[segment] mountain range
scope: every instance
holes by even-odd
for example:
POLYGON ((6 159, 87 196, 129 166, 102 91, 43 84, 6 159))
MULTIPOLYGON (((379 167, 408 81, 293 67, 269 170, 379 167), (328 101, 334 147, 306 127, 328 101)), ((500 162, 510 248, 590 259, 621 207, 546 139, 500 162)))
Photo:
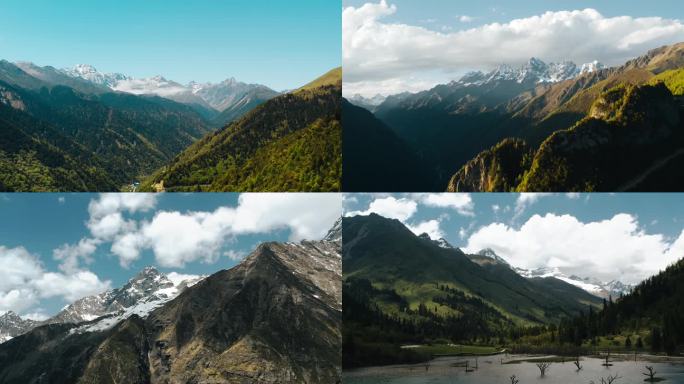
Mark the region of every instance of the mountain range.
POLYGON ((205 143, 224 136, 223 143, 239 150, 239 157, 225 158, 226 152, 209 154, 218 163, 214 172, 202 172, 203 179, 222 175, 222 170, 235 171, 232 161, 238 158, 239 176, 249 180, 218 180, 205 187, 215 190, 231 189, 288 190, 338 190, 341 168, 340 134, 335 118, 339 121, 338 102, 322 103, 327 94, 330 100, 335 93, 321 84, 321 88, 296 91, 278 96, 275 102, 261 109, 263 102, 278 95, 262 86, 246 84, 230 79, 218 84, 190 84, 179 88, 172 82, 159 77, 143 81, 119 74, 102 74, 89 66, 81 65, 69 70, 60 70, 49 66, 41 67, 28 62, 12 63, 2 60, 0 66, 0 191, 134 191, 153 174, 163 172, 185 150, 203 138, 205 143), (301 101, 291 113, 283 113, 284 103, 301 101), (249 118, 241 119, 255 108, 260 110, 249 118), (242 134, 230 134, 236 130, 251 130, 242 134), (127 93, 116 90, 126 85, 127 93), (220 127, 218 136, 209 135, 220 127), (307 140, 311 142, 311 147, 304 145, 307 140), (257 177, 261 184, 253 183, 257 177))
MULTIPOLYGON (((679 190, 678 182, 668 175, 682 163, 682 134, 684 42, 655 49, 620 66, 606 67, 596 62, 579 66, 570 62, 549 64, 535 58, 518 68, 501 66, 490 72, 470 72, 460 79, 422 92, 391 95, 370 109, 423 163, 423 173, 430 180, 422 184, 422 190, 475 191, 614 191, 679 190), (636 154, 625 159, 615 155, 624 152, 636 154)), ((391 184, 392 176, 374 182, 391 184)), ((362 170, 349 169, 351 179, 357 171, 364 178, 362 170)), ((366 120, 358 130, 375 123, 366 120)), ((386 168, 380 174, 394 172, 386 168)))
POLYGON ((202 280, 206 276, 179 275, 174 273, 170 277, 161 273, 153 267, 146 267, 138 274, 129 280, 124 286, 95 295, 82 298, 66 306, 59 312, 53 316, 43 321, 36 321, 22 318, 10 311, 0 317, 0 338, 3 342, 27 332, 41 325, 91 322, 105 316, 106 321, 121 320, 133 313, 141 314, 161 305, 177 296, 180 292, 202 280))
POLYGON ((280 94, 264 85, 239 82, 234 78, 230 78, 218 83, 203 83, 191 82, 185 85, 165 78, 159 75, 148 78, 137 79, 121 73, 101 73, 95 67, 85 64, 80 64, 73 67, 59 70, 64 74, 71 77, 88 81, 97 85, 106 87, 111 90, 139 95, 155 95, 189 105, 206 118, 210 120, 213 125, 221 127, 231 122, 265 101, 280 94))
MULTIPOLYGON (((568 275, 564 273, 558 268, 543 267, 531 269, 527 269, 511 266, 504 257, 498 255, 495 251, 490 248, 486 248, 479 251, 475 254, 470 255, 471 259, 476 260, 481 263, 489 262, 507 266, 512 269, 521 276, 527 278, 554 278, 575 286, 595 296, 605 299, 613 298, 617 299, 630 293, 634 286, 633 284, 626 284, 616 279, 611 281, 605 282, 593 277, 580 277, 576 275, 568 275)), ((445 238, 431 239, 427 233, 422 233, 419 238, 430 241, 441 248, 450 249, 459 249, 454 247, 445 238)))
POLYGON ((552 277, 576 286, 592 294, 601 298, 608 299, 612 298, 617 299, 625 295, 629 294, 635 285, 624 283, 618 280, 613 280, 605 282, 593 277, 580 277, 576 275, 566 275, 557 268, 542 268, 530 269, 513 268, 517 273, 524 277, 530 278, 537 277, 552 277))
POLYGON ((4 383, 48 382, 53 383, 187 383, 245 383, 249 382, 272 383, 292 382, 313 383, 336 383, 340 381, 341 316, 342 304, 341 279, 341 228, 338 222, 323 240, 281 243, 263 243, 235 267, 181 283, 148 267, 123 287, 73 304, 61 312, 71 319, 84 321, 46 322, 0 345, 0 381, 4 383), (117 311, 100 316, 111 308, 117 311))
POLYGON ((599 307, 602 299, 556 277, 523 277, 501 258, 487 253, 467 254, 443 241, 433 240, 426 236, 417 236, 397 220, 390 219, 374 214, 367 216, 344 217, 343 221, 344 335, 343 359, 345 366, 396 363, 395 359, 403 353, 397 350, 399 344, 428 343, 435 340, 448 340, 453 343, 479 341, 506 337, 511 329, 559 323, 562 319, 570 319, 591 307, 599 307))

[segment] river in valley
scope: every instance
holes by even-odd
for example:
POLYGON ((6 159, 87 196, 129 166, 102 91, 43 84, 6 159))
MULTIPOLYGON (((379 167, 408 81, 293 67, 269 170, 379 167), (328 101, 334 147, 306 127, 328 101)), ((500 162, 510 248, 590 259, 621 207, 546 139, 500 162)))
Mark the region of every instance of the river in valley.
POLYGON ((461 383, 484 384, 511 384, 510 376, 515 375, 521 384, 535 383, 556 384, 588 384, 592 382, 601 384, 601 378, 618 375, 619 379, 615 380, 612 384, 629 384, 644 383, 646 366, 652 366, 657 373, 657 377, 665 379, 662 383, 684 383, 684 360, 659 357, 645 359, 641 357, 635 362, 633 357, 617 357, 612 360, 609 367, 603 366, 606 360, 595 358, 583 357, 580 362, 583 368, 578 371, 570 358, 564 362, 552 362, 544 377, 540 377, 540 371, 535 362, 522 361, 533 357, 521 355, 494 355, 477 357, 477 369, 466 373, 465 363, 467 359, 469 368, 473 368, 476 357, 441 357, 431 361, 427 370, 424 364, 361 368, 343 371, 343 384, 456 384, 461 383), (521 361, 515 364, 502 364, 510 361, 521 361))

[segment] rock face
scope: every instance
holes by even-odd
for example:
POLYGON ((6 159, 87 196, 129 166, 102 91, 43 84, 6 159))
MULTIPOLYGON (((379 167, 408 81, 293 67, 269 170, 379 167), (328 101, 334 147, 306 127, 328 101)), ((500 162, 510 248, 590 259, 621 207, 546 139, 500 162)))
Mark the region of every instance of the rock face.
MULTIPOLYGON (((263 243, 234 269, 219 271, 183 291, 178 297, 159 306, 150 313, 132 313, 126 318, 106 317, 79 324, 50 324, 42 326, 0 345, 0 383, 224 383, 339 383, 341 374, 341 242, 340 229, 338 224, 324 240, 295 243, 263 243), (113 324, 105 323, 109 319, 117 319, 113 324)), ((149 276, 139 276, 118 292, 158 292, 149 282, 149 276)))
POLYGON ((339 363, 341 336, 341 265, 338 246, 324 242, 304 242, 299 244, 266 243, 261 245, 236 268, 215 274, 150 316, 148 322, 154 331, 150 359, 153 381, 161 383, 190 382, 200 379, 215 382, 275 383, 288 382, 334 383, 339 380, 339 363))

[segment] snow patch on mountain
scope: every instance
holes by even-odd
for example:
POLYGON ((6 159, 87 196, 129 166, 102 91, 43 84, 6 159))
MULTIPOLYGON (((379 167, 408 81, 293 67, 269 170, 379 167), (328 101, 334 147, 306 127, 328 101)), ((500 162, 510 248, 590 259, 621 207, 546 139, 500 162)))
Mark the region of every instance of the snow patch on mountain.
POLYGON ((172 272, 167 275, 162 274, 152 267, 147 267, 121 288, 106 292, 99 296, 103 296, 105 306, 104 310, 99 310, 94 313, 81 313, 81 316, 87 323, 71 330, 71 333, 93 332, 108 329, 134 314, 144 318, 152 311, 178 296, 183 290, 196 284, 207 276, 189 275, 172 272))
MULTIPOLYGON (((532 269, 528 269, 512 267, 512 269, 521 276, 527 278, 555 278, 580 288, 593 295, 604 298, 612 297, 616 298, 630 293, 634 285, 625 284, 617 280, 606 282, 602 282, 597 279, 587 277, 583 278, 575 275, 566 275, 558 268, 543 267, 532 269)), ((506 260, 490 248, 485 248, 477 253, 477 255, 488 257, 506 265, 510 265, 506 260)))
POLYGON ((481 256, 488 257, 500 263, 507 265, 509 265, 509 264, 505 259, 498 255, 495 251, 490 248, 486 248, 481 250, 477 253, 477 254, 481 256))
POLYGON ((374 95, 376 96, 370 97, 365 97, 359 94, 355 94, 347 99, 349 102, 355 105, 363 108, 372 109, 380 105, 386 100, 386 96, 379 94, 374 95))
POLYGON ((331 229, 330 229, 322 240, 325 241, 337 242, 341 242, 342 240, 342 219, 341 217, 336 220, 331 229))
POLYGON ((567 276, 557 268, 551 268, 543 267, 541 268, 531 269, 513 268, 517 273, 524 277, 529 278, 542 277, 540 278, 553 277, 580 288, 596 296, 604 298, 612 297, 616 298, 630 293, 634 286, 629 284, 625 284, 618 280, 614 280, 607 282, 603 282, 597 279, 589 277, 581 277, 574 275, 567 276))
POLYGON ((602 69, 608 68, 606 66, 601 63, 597 61, 593 61, 593 62, 583 64, 581 67, 580 71, 580 75, 587 73, 592 73, 602 69))
POLYGON ((455 249, 446 239, 442 238, 436 239, 438 240, 433 240, 427 233, 423 233, 418 236, 418 237, 425 240, 429 241, 438 246, 441 248, 448 249, 455 249))

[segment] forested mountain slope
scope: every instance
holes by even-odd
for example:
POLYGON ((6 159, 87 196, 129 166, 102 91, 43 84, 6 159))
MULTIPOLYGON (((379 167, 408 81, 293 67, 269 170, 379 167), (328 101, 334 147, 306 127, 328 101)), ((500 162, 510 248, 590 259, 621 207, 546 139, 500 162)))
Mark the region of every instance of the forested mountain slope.
POLYGON ((340 116, 341 100, 341 68, 337 68, 298 90, 276 97, 262 104, 241 118, 220 130, 206 136, 174 158, 169 164, 159 169, 143 186, 144 190, 192 191, 338 191, 340 187, 342 161, 340 116))
MULTIPOLYGON (((35 77, 10 63, 2 62, 0 76, 2 115, 0 119, 2 134, 6 138, 0 150, 5 168, 0 183, 7 190, 116 191, 150 173, 195 141, 210 131, 210 127, 203 118, 188 106, 155 96, 137 96, 129 94, 108 92, 98 88, 87 94, 70 87, 43 80, 53 80, 48 74, 58 76, 58 74, 38 72, 35 77)), ((72 81, 79 83, 86 80, 73 79, 63 75, 72 81)))

